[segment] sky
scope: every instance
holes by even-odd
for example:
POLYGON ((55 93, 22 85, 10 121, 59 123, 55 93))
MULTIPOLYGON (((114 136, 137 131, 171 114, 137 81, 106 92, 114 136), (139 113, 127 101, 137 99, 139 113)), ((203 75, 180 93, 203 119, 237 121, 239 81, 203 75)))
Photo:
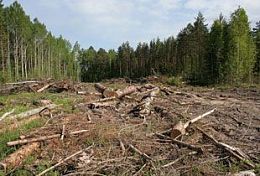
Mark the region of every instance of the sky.
MULTIPOLYGON (((221 12, 228 20, 231 13, 240 6, 246 9, 252 27, 258 21, 260 21, 260 0, 18 0, 26 12, 32 19, 36 17, 47 26, 52 33, 57 36, 61 35, 73 44, 78 41, 83 48, 88 48, 92 46, 97 49, 99 48, 110 49, 117 49, 124 41, 129 41, 130 45, 134 47, 140 42, 148 42, 152 39, 157 38, 164 39, 170 36, 175 36, 189 23, 193 22, 199 11, 203 13, 207 24, 212 24, 213 20, 217 18, 221 12)), ((11 4, 15 0, 3 0, 5 5, 11 4)))

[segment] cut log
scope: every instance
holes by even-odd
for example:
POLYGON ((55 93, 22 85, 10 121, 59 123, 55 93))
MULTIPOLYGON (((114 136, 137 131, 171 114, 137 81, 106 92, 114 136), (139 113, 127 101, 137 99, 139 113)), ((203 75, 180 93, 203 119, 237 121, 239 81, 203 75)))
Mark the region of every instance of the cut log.
POLYGON ((184 125, 181 121, 176 124, 172 129, 171 136, 171 138, 175 139, 183 135, 185 135, 186 131, 186 130, 191 124, 196 122, 204 117, 205 117, 213 113, 216 109, 214 109, 212 110, 207 112, 195 118, 188 121, 187 121, 184 125))
POLYGON ((77 94, 80 95, 86 95, 87 93, 87 91, 77 91, 77 94))
POLYGON ((185 135, 186 131, 186 128, 185 130, 184 125, 182 121, 179 121, 173 128, 171 132, 171 138, 175 139, 183 135, 185 135))
POLYGON ((40 81, 22 81, 22 82, 8 83, 5 84, 8 85, 15 85, 28 84, 36 83, 40 83, 40 81))
POLYGON ((34 142, 35 143, 31 143, 20 148, 16 151, 5 158, 1 163, 2 167, 3 165, 5 172, 7 169, 11 169, 20 165, 21 163, 22 165, 23 160, 35 151, 40 147, 40 143, 34 142))
POLYGON ((119 91, 117 93, 117 97, 120 98, 124 97, 125 96, 133 93, 137 91, 137 88, 134 86, 130 86, 124 89, 125 90, 119 91))
POLYGON ((117 97, 118 96, 117 92, 108 88, 103 91, 103 96, 104 98, 117 97))
MULTIPOLYGON (((46 136, 42 136, 37 138, 25 139, 14 141, 8 142, 7 145, 10 146, 20 145, 30 143, 43 141, 52 139, 61 137, 61 134, 53 134, 55 135, 46 136)), ((84 133, 89 131, 87 130, 81 130, 79 131, 75 131, 68 134, 70 135, 74 135, 84 133)))
POLYGON ((12 119, 21 119, 32 116, 33 115, 37 114, 41 112, 45 109, 49 109, 50 110, 55 108, 59 105, 53 104, 51 104, 38 108, 24 112, 17 115, 15 115, 9 118, 12 119))
POLYGON ((95 83, 97 84, 94 84, 95 89, 99 92, 103 94, 103 93, 107 88, 101 84, 99 83, 95 83))
POLYGON ((42 92, 51 86, 53 84, 48 84, 38 90, 37 91, 38 93, 42 92))

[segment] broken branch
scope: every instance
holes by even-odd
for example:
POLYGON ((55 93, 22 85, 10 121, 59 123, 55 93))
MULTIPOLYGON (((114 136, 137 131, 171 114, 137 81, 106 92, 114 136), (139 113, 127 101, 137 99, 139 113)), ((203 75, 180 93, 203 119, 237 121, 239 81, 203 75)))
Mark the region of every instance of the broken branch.
POLYGON ((62 160, 56 164, 49 168, 45 170, 36 176, 41 176, 54 169, 68 160, 84 152, 85 151, 86 151, 92 148, 93 146, 94 145, 90 146, 73 154, 62 160))
MULTIPOLYGON (((55 134, 53 135, 47 136, 43 136, 36 138, 29 139, 25 139, 14 141, 8 142, 7 144, 8 146, 12 146, 24 144, 28 143, 37 142, 43 141, 55 138, 57 138, 61 137, 61 134, 55 134)), ((74 135, 84 133, 89 131, 87 130, 81 130, 79 131, 75 131, 68 134, 70 135, 74 135)))
POLYGON ((216 108, 203 114, 195 118, 188 121, 184 124, 183 125, 182 121, 178 122, 173 128, 171 133, 171 137, 174 139, 178 138, 180 136, 184 135, 186 133, 186 129, 192 124, 196 122, 204 117, 205 117, 213 113, 216 109, 216 108))

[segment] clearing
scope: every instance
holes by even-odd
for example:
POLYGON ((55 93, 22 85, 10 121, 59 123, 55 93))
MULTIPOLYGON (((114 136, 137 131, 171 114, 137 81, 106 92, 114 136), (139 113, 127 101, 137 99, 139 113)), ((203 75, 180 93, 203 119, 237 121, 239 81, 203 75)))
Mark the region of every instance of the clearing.
POLYGON ((131 83, 124 79, 115 79, 102 82, 101 84, 75 83, 68 81, 55 82, 50 80, 6 85, 0 88, 0 152, 1 170, 0 175, 85 175, 219 175, 236 174, 242 171, 252 170, 251 174, 259 174, 260 162, 260 89, 256 87, 244 88, 208 88, 184 86, 180 87, 169 86, 155 79, 148 79, 140 83, 131 83), (185 123, 204 114, 206 115, 194 123, 185 123), (38 110, 30 114, 23 114, 34 109, 38 110), (183 123, 187 124, 184 130, 183 123))

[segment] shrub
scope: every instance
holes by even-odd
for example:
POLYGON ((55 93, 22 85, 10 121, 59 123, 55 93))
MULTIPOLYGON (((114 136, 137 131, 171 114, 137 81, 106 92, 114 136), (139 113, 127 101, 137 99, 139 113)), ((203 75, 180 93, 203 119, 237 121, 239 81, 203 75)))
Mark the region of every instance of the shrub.
POLYGON ((169 77, 166 82, 168 84, 174 86, 181 86, 182 84, 182 77, 169 77))

